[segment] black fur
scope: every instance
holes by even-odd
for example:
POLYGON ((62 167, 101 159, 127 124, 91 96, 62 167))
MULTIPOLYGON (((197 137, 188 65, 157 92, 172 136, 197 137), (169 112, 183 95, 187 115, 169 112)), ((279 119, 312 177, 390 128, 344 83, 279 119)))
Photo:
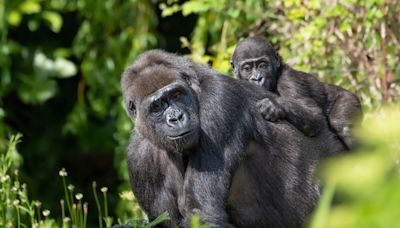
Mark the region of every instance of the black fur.
POLYGON ((269 91, 276 93, 278 96, 261 100, 257 104, 260 111, 266 119, 273 121, 280 119, 286 119, 300 130, 306 135, 310 136, 314 136, 318 134, 322 125, 327 121, 331 128, 349 149, 354 147, 355 141, 351 133, 355 116, 362 114, 361 107, 359 100, 354 94, 338 86, 325 84, 321 82, 314 76, 294 69, 283 63, 282 59, 272 46, 263 37, 249 37, 238 43, 231 60, 234 74, 239 78, 252 82, 264 88, 269 91))
POLYGON ((336 152, 344 149, 342 145, 327 128, 322 128, 317 137, 307 137, 285 121, 273 123, 264 120, 258 110, 253 110, 257 101, 273 94, 245 81, 235 80, 219 74, 205 66, 196 64, 185 58, 157 50, 153 50, 140 55, 131 67, 126 70, 122 79, 123 96, 127 107, 132 107, 131 101, 136 107, 135 116, 128 112, 135 123, 135 130, 128 148, 128 158, 129 174, 133 192, 144 209, 152 219, 166 210, 172 218, 161 225, 167 227, 187 226, 190 215, 199 214, 205 222, 213 227, 300 227, 314 207, 319 196, 319 188, 312 178, 317 163, 323 154, 336 152), (182 147, 178 145, 176 150, 164 147, 171 142, 160 142, 160 138, 168 141, 162 131, 154 131, 152 126, 160 123, 153 123, 149 116, 148 101, 156 94, 164 93, 167 87, 178 82, 183 84, 182 77, 186 82, 186 88, 194 103, 187 103, 183 109, 198 109, 198 113, 189 113, 194 118, 199 117, 198 140, 194 140, 182 147))

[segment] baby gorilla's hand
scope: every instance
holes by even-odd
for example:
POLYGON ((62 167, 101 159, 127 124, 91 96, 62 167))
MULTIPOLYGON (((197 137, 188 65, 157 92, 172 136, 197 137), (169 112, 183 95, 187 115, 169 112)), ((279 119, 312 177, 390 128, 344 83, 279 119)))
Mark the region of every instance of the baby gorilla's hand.
POLYGON ((265 98, 263 99, 258 101, 256 105, 257 108, 264 118, 265 119, 271 121, 276 121, 283 118, 285 114, 284 111, 277 102, 276 100, 273 100, 269 98, 265 98))

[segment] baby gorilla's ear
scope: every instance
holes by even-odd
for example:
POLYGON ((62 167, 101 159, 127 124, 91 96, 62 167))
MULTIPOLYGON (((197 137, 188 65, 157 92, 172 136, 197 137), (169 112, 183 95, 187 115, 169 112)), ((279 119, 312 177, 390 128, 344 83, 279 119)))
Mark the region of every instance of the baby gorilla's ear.
POLYGON ((274 64, 277 70, 278 69, 281 67, 282 58, 279 54, 277 50, 275 49, 274 55, 272 56, 274 56, 275 64, 274 64))
POLYGON ((239 69, 236 67, 235 66, 233 59, 231 59, 230 62, 234 76, 237 78, 240 78, 239 73, 239 69))
POLYGON ((190 87, 191 83, 192 85, 191 78, 188 74, 184 72, 180 72, 180 77, 186 82, 187 82, 190 87))

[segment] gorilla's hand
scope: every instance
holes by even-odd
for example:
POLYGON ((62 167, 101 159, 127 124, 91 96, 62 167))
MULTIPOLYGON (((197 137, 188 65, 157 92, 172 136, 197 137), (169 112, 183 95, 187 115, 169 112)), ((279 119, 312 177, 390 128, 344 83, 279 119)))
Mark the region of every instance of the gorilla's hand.
POLYGON ((284 110, 283 109, 277 101, 277 100, 270 98, 265 98, 263 99, 258 101, 256 105, 256 106, 258 110, 266 120, 272 121, 276 121, 284 118, 285 114, 284 110))

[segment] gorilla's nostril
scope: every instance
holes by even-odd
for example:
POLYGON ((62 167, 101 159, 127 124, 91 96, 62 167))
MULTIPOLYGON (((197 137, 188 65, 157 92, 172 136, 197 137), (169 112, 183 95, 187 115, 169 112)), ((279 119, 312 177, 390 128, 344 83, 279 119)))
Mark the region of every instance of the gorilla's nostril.
POLYGON ((177 113, 177 120, 182 120, 183 118, 183 113, 179 113, 178 115, 177 113))
POLYGON ((167 116, 167 121, 168 125, 173 126, 174 126, 180 122, 183 122, 184 118, 184 117, 183 113, 179 111, 174 111, 176 112, 173 112, 168 115, 167 116))

